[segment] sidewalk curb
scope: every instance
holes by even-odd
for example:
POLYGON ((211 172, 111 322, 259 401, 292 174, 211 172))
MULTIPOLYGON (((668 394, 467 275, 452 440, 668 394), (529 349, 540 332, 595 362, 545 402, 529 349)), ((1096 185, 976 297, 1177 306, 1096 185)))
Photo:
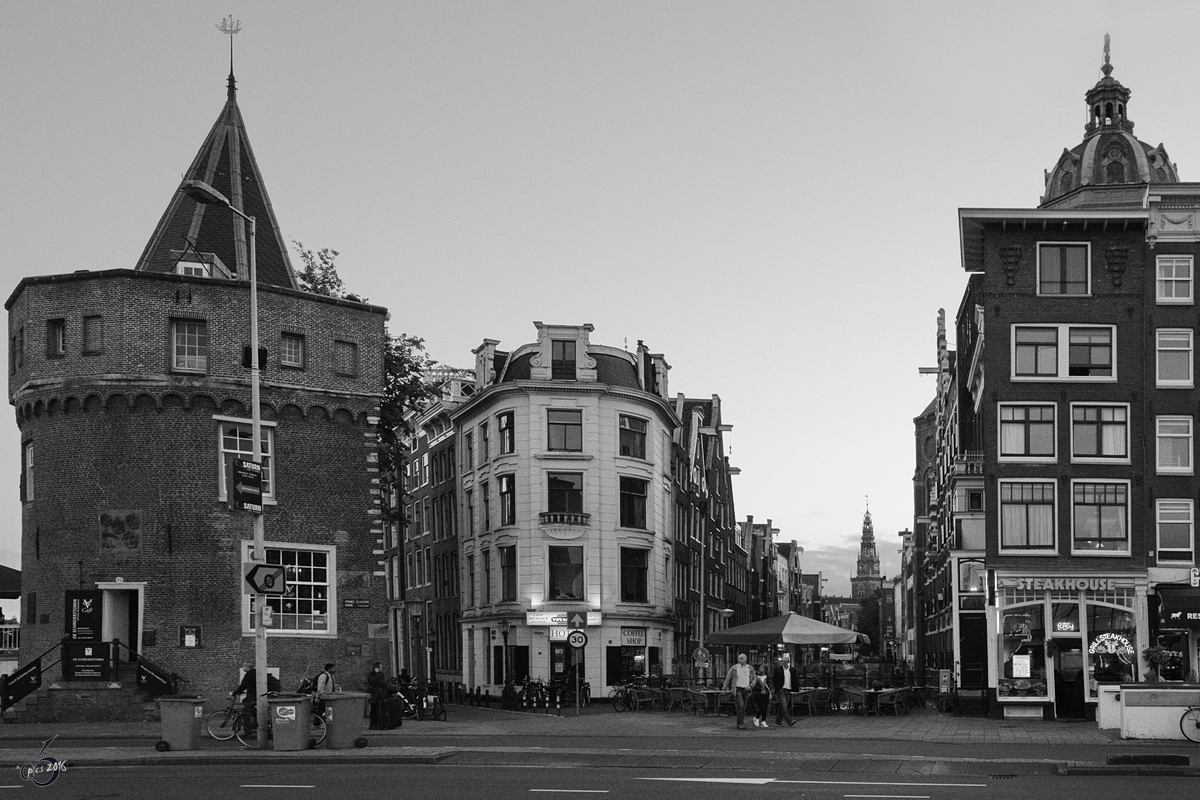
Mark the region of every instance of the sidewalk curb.
POLYGON ((1057 775, 1063 776, 1128 776, 1151 777, 1200 777, 1200 768, 1190 767, 1148 766, 1109 766, 1105 765, 1091 766, 1076 766, 1060 765, 1057 775))

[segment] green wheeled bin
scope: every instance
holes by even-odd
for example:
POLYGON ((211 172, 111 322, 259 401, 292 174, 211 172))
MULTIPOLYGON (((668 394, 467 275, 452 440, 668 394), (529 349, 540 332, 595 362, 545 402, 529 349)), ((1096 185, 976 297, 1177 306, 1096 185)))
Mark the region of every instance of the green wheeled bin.
POLYGON ((162 733, 162 740, 155 745, 160 752, 171 750, 198 750, 200 728, 204 719, 204 698, 196 696, 169 695, 158 698, 162 733))
POLYGON ((362 692, 339 692, 322 694, 318 697, 324 704, 324 717, 326 725, 326 746, 331 749, 340 749, 366 746, 367 742, 362 736, 367 720, 366 713, 370 695, 362 692))
POLYGON ((307 750, 310 745, 311 715, 312 713, 311 696, 303 694, 281 694, 267 697, 273 745, 273 749, 281 751, 307 750))

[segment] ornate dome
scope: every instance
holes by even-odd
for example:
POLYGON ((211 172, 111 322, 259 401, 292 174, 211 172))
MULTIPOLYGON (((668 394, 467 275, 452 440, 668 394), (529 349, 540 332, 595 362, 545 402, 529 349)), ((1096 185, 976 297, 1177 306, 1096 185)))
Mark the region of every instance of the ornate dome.
POLYGON ((1134 123, 1128 118, 1128 102, 1131 92, 1111 75, 1113 68, 1110 62, 1109 37, 1106 33, 1104 49, 1103 77, 1086 95, 1089 122, 1085 126, 1085 137, 1082 143, 1069 150, 1064 150, 1054 168, 1046 173, 1045 193, 1041 200, 1041 205, 1047 205, 1081 187, 1149 183, 1179 183, 1176 166, 1170 161, 1162 144, 1152 147, 1138 140, 1132 133, 1134 123))

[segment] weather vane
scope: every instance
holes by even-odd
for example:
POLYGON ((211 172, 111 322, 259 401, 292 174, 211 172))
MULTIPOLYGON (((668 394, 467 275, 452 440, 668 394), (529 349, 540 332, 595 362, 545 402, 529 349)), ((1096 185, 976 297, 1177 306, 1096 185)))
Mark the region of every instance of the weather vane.
POLYGON ((233 74, 233 36, 241 31, 241 27, 240 20, 235 20, 231 14, 229 17, 223 19, 221 23, 216 26, 219 31, 230 36, 230 73, 233 74))

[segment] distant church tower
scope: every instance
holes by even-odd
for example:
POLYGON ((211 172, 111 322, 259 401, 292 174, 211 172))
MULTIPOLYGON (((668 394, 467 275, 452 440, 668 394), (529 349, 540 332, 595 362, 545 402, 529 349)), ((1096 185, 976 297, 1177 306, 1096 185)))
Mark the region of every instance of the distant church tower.
POLYGON ((882 588, 882 578, 880 574, 880 563, 876 548, 872 520, 869 510, 864 514, 860 552, 857 564, 857 575, 851 579, 852 589, 852 597, 856 599, 871 597, 878 589, 882 588))

